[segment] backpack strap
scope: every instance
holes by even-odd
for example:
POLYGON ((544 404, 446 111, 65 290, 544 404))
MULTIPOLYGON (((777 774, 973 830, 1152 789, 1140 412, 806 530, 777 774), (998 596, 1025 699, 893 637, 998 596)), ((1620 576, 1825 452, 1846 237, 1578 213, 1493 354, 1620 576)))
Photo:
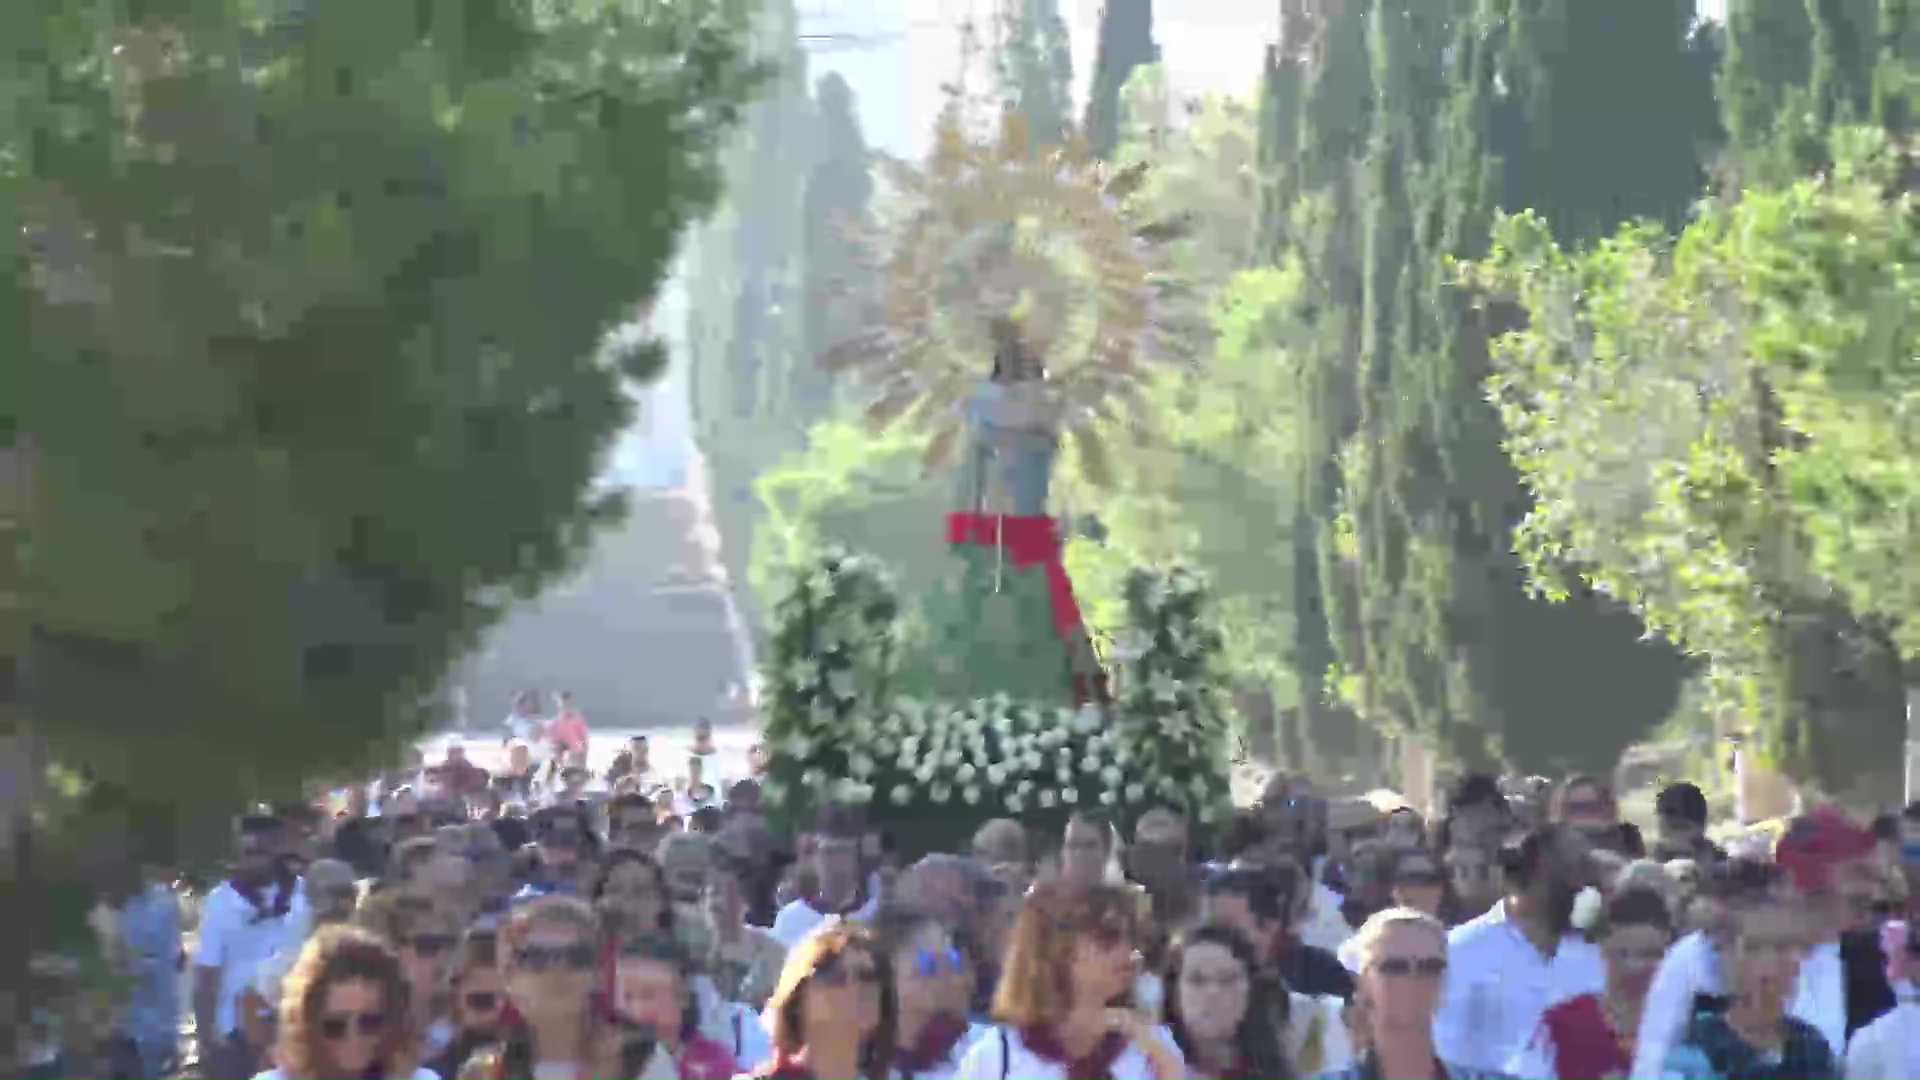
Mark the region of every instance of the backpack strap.
POLYGON ((1010 1070, 1010 1040, 1006 1029, 1003 1025, 999 1030, 999 1039, 1002 1052, 1002 1059, 1000 1071, 1000 1080, 1009 1080, 1010 1070))

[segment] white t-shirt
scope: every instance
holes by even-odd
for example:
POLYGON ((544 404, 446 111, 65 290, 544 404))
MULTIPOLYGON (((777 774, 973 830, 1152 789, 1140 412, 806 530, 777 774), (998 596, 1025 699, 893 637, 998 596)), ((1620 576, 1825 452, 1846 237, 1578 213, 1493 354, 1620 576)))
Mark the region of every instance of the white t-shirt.
MULTIPOLYGON (((802 899, 797 899, 783 906, 776 915, 770 933, 781 945, 790 951, 827 921, 830 917, 802 899)), ((868 900, 847 918, 857 922, 870 920, 878 907, 878 892, 870 891, 868 900)))
MULTIPOLYGON (((721 758, 717 749, 703 754, 690 753, 688 757, 698 757, 702 762, 702 781, 713 786, 717 792, 724 793, 729 779, 724 775, 721 758)), ((685 783, 677 785, 684 789, 685 783)))
MULTIPOLYGON (((1027 1049, 1018 1031, 999 1026, 978 1038, 962 1056, 954 1080, 1067 1080, 1067 1074, 1059 1065, 1045 1060, 1027 1049)), ((1156 1080, 1156 1075, 1147 1056, 1136 1046, 1129 1045, 1114 1061, 1111 1071, 1113 1080, 1156 1080)), ((1153 1029, 1154 1037, 1184 1063, 1184 1058, 1168 1031, 1161 1027, 1153 1029)))
POLYGON ((1920 1080, 1920 1002, 1907 1001, 1854 1032, 1845 1056, 1845 1075, 1848 1080, 1920 1080))
POLYGON ((281 948, 296 952, 303 933, 310 920, 303 886, 296 885, 287 916, 261 919, 253 906, 225 881, 208 895, 202 910, 196 966, 203 969, 217 969, 221 972, 217 1021, 223 1034, 239 1030, 237 1004, 244 989, 253 985, 259 966, 281 948))

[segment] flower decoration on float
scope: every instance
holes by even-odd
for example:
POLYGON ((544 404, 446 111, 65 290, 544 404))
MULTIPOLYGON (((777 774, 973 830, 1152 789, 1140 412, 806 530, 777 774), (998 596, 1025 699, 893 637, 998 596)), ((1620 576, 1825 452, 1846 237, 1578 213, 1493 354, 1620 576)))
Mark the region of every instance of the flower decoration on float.
POLYGON ((1163 805, 1202 823, 1219 822, 1229 811, 1226 718, 1209 664, 1220 643, 1204 616, 1205 593, 1199 579, 1183 571, 1135 570, 1125 584, 1131 620, 1144 647, 1126 666, 1125 691, 1109 709, 1018 701, 1001 692, 966 702, 932 702, 890 693, 890 650, 850 643, 897 640, 899 610, 889 577, 870 561, 829 550, 806 569, 778 609, 767 663, 765 724, 770 776, 763 788, 769 804, 800 821, 823 801, 872 806, 891 823, 917 822, 963 835, 991 816, 1062 817, 1077 809, 1097 806, 1124 818, 1163 805))

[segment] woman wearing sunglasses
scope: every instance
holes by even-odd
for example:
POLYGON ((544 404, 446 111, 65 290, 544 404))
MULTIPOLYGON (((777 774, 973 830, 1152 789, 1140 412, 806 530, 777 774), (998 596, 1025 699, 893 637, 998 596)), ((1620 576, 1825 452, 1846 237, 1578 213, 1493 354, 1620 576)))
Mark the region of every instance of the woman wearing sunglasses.
POLYGON ((255 1080, 324 1080, 342 1077, 425 1080, 438 1080, 438 1074, 416 1067, 417 1043, 409 1021, 409 994, 397 955, 375 936, 347 927, 323 927, 308 941, 283 982, 275 1068, 257 1075, 255 1080))
POLYGON ((1434 1044, 1433 1027, 1447 965, 1447 929, 1431 915, 1409 908, 1391 908, 1371 916, 1357 934, 1361 963, 1353 1005, 1363 1018, 1365 1053, 1350 1067, 1320 1074, 1323 1080, 1501 1080, 1502 1075, 1439 1060, 1434 1044))
POLYGON ((1552 1080, 1598 1080, 1629 1075, 1642 1011, 1654 973, 1673 940, 1672 919, 1661 894, 1638 886, 1616 893, 1588 935, 1602 950, 1607 971, 1603 992, 1576 996, 1545 1011, 1537 1035, 1507 1066, 1514 1075, 1552 1080))
POLYGON ((460 942, 460 924, 456 914, 427 895, 409 891, 381 893, 360 909, 357 920, 396 951, 409 987, 413 1013, 410 1022, 420 1036, 422 1057, 436 1058, 448 1049, 458 1030, 449 1017, 448 987, 456 950, 460 942))
POLYGON ((970 1024, 966 1013, 973 989, 971 971, 965 956, 946 927, 933 914, 912 908, 883 908, 870 923, 879 951, 887 958, 893 984, 895 1006, 894 1049, 891 1060, 892 1075, 900 1080, 946 1080, 956 1075, 961 1055, 988 1027, 970 1024))
POLYGON ((502 970, 511 1016, 502 1026, 502 1041, 476 1055, 461 1072, 465 1076, 482 1076, 497 1080, 581 1080, 622 1076, 622 1039, 619 1031, 592 1007, 603 976, 601 932, 591 907, 572 897, 550 895, 533 899, 517 907, 500 934, 502 970))
POLYGON ((832 919, 791 950, 766 1012, 773 1048, 772 1056, 750 1075, 758 1080, 881 1080, 889 1074, 886 1060, 894 1044, 892 1000, 883 958, 866 929, 832 919))
POLYGON ((451 1019, 457 1033, 445 1049, 428 1060, 428 1066, 445 1077, 453 1077, 475 1051, 498 1041, 506 1002, 504 980, 499 962, 497 933, 490 929, 470 929, 462 942, 450 982, 451 1019))
POLYGON ((624 1031, 622 1077, 656 1076, 669 1071, 680 1080, 731 1080, 740 1068, 729 1049, 701 1033, 700 1010, 693 986, 697 972, 689 954, 670 935, 654 934, 623 941, 615 962, 609 1008, 624 1031))
POLYGON ((1138 973, 1136 925, 1140 910, 1131 892, 1108 885, 1086 886, 1051 878, 1034 886, 1026 895, 1007 948, 1006 960, 993 1004, 998 1030, 978 1040, 963 1056, 957 1075, 968 1080, 1065 1080, 1092 1076, 1113 1080, 1184 1080, 1186 1068, 1169 1034, 1153 1027, 1133 1008, 1112 1008, 1112 1003, 1130 998, 1138 973))

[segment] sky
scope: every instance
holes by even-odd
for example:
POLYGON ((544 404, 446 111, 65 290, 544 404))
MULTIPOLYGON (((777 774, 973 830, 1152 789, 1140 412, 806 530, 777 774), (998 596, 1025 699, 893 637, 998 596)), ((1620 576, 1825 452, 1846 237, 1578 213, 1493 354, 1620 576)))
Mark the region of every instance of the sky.
MULTIPOLYGON (((983 28, 991 23, 995 0, 797 0, 804 33, 867 36, 868 48, 813 45, 811 62, 816 76, 830 70, 843 74, 855 92, 864 129, 874 146, 900 156, 916 156, 923 150, 942 102, 940 85, 958 73, 961 37, 959 27, 970 17, 983 28)), ((1257 84, 1266 43, 1277 37, 1278 3, 1273 0, 1156 0, 1155 27, 1167 76, 1178 93, 1243 92, 1257 84)), ((1101 0, 1059 0, 1068 26, 1074 61, 1076 97, 1083 105, 1097 37, 1101 0)))

